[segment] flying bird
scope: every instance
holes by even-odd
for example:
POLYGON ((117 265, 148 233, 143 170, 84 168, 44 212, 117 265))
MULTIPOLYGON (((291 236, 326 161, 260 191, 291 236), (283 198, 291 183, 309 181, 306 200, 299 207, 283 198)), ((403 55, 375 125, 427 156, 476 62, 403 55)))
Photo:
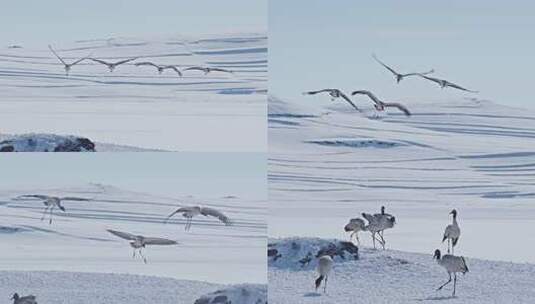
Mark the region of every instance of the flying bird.
POLYGON ((185 71, 192 70, 196 70, 204 72, 205 75, 211 72, 220 72, 229 73, 233 74, 234 72, 230 70, 220 68, 204 67, 196 66, 192 66, 194 67, 189 67, 183 70, 185 71))
POLYGON ((313 95, 321 93, 328 93, 331 97, 331 101, 333 101, 338 98, 342 98, 347 102, 355 109, 360 112, 362 111, 351 101, 351 100, 348 96, 344 94, 341 90, 337 89, 321 89, 323 90, 303 92, 303 95, 313 95))
POLYGON ((46 215, 47 211, 49 211, 49 224, 52 224, 53 210, 57 208, 66 213, 66 210, 61 203, 63 201, 89 201, 91 200, 86 198, 72 197, 60 197, 44 195, 23 195, 18 197, 18 199, 31 198, 36 198, 42 200, 45 207, 41 220, 44 220, 46 215))
POLYGON ((90 54, 87 56, 77 60, 71 63, 66 63, 54 50, 51 45, 48 45, 48 46, 51 51, 59 60, 64 66, 66 76, 68 76, 70 71, 73 66, 87 59, 92 55, 90 54))
POLYGON ((365 90, 357 90, 359 91, 355 91, 350 95, 355 95, 359 94, 366 95, 374 102, 374 106, 377 111, 383 111, 386 109, 384 108, 392 107, 396 108, 401 111, 407 116, 411 116, 411 112, 403 105, 399 103, 391 102, 384 102, 378 99, 372 92, 365 90))
POLYGON ((411 76, 427 75, 435 72, 434 71, 433 69, 423 73, 412 73, 400 74, 377 58, 378 57, 374 54, 371 56, 380 64, 388 70, 395 76, 397 84, 398 83, 403 79, 403 78, 411 76))
POLYGON ((441 289, 452 281, 452 277, 451 275, 453 272, 454 278, 454 286, 452 296, 455 296, 456 290, 457 273, 463 273, 463 275, 469 271, 464 257, 460 256, 456 256, 448 254, 441 256, 441 253, 439 249, 435 249, 434 258, 436 259, 438 264, 444 268, 445 268, 448 273, 449 277, 448 281, 439 287, 438 286, 437 291, 441 289))
POLYGON ((421 77, 434 82, 438 84, 441 88, 449 87, 465 91, 473 93, 477 93, 480 91, 475 91, 467 89, 458 85, 443 79, 440 79, 423 75, 420 75, 421 77))
POLYGON ((36 297, 32 295, 24 296, 20 297, 18 293, 14 293, 11 299, 11 300, 15 301, 12 303, 17 304, 37 304, 36 297))
POLYGON ((328 277, 332 269, 334 263, 332 258, 328 255, 324 255, 319 258, 318 262, 317 271, 319 275, 319 276, 315 281, 315 285, 316 291, 320 286, 322 281, 325 280, 324 287, 324 293, 326 292, 328 277))
POLYGON ((192 223, 192 218, 199 215, 209 216, 214 217, 218 219, 226 225, 232 225, 232 220, 219 210, 212 208, 196 206, 190 206, 188 207, 181 207, 172 213, 166 218, 166 222, 172 217, 176 214, 181 213, 187 220, 185 227, 185 231, 189 231, 191 227, 192 223))
POLYGON ((448 240, 448 253, 450 253, 450 246, 452 255, 454 252, 454 248, 456 245, 459 239, 461 231, 456 218, 457 216, 457 212, 454 208, 450 213, 453 217, 452 220, 452 224, 448 225, 445 230, 442 241, 448 240))
POLYGON ((147 237, 140 235, 136 235, 125 232, 118 231, 109 229, 107 229, 108 232, 123 239, 128 240, 130 245, 133 249, 133 258, 137 257, 136 256, 136 250, 138 251, 139 255, 143 260, 146 265, 147 259, 142 253, 142 249, 149 245, 177 245, 178 243, 173 240, 163 238, 151 237, 147 237))
POLYGON ((116 67, 123 64, 133 61, 137 59, 137 56, 136 58, 132 58, 119 61, 115 62, 108 62, 103 60, 92 58, 88 58, 89 60, 105 65, 109 68, 110 72, 113 72, 116 67))

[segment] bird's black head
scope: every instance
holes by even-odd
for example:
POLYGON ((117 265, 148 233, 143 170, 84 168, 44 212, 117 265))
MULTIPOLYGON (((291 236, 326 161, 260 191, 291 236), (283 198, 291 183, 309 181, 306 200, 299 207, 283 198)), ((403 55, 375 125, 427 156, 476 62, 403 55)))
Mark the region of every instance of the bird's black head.
POLYGON ((396 220, 394 216, 391 216, 393 217, 389 217, 391 218, 389 219, 392 224, 392 225, 396 223, 396 220))
POLYGON ((436 249, 434 253, 434 258, 438 260, 439 259, 441 258, 441 253, 439 249, 436 249))
POLYGON ((11 299, 16 301, 20 298, 18 294, 19 293, 14 293, 11 299))
POLYGON ((61 206, 59 206, 59 209, 64 212, 66 212, 66 211, 65 207, 61 206))
POLYGON ((457 213, 456 209, 454 209, 449 213, 452 214, 455 219, 457 215, 457 213))
POLYGON ((385 206, 381 206, 381 214, 383 214, 384 216, 385 212, 385 206))
POLYGON ((398 83, 402 80, 403 76, 399 75, 396 75, 396 82, 398 83))

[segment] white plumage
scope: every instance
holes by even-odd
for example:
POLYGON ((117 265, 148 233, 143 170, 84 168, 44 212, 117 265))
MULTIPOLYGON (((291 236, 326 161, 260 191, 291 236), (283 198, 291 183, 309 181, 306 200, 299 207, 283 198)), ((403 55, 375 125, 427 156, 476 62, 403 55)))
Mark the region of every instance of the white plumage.
POLYGON ((316 290, 320 287, 322 281, 324 280, 324 293, 326 292, 328 277, 332 269, 333 265, 333 260, 330 256, 326 255, 319 257, 317 271, 319 275, 315 282, 315 286, 316 290))
POLYGON ((375 249, 376 247, 375 243, 376 239, 381 245, 384 250, 386 242, 383 234, 385 229, 389 229, 394 227, 396 220, 394 216, 385 212, 385 208, 383 205, 381 208, 381 212, 373 215, 365 213, 362 213, 362 215, 368 222, 366 228, 372 235, 372 240, 375 249))
POLYGON ((207 207, 195 206, 190 206, 186 207, 181 207, 169 215, 166 220, 167 221, 173 216, 178 213, 181 213, 187 220, 185 227, 185 230, 188 231, 190 230, 192 223, 192 218, 199 215, 209 216, 214 217, 218 219, 226 225, 231 225, 233 221, 222 212, 216 209, 207 207))
POLYGON ((354 235, 356 240, 359 245, 360 245, 360 241, 358 236, 358 232, 362 231, 366 231, 367 229, 366 225, 363 219, 359 218, 352 218, 354 219, 350 219, 349 223, 345 225, 344 230, 347 232, 351 232, 350 235, 350 240, 351 242, 354 235))
POLYGON ((457 216, 457 211, 454 209, 449 213, 453 215, 452 224, 448 225, 445 230, 442 241, 448 240, 448 248, 447 250, 449 254, 450 252, 450 246, 452 255, 454 252, 454 248, 456 245, 460 236, 461 231, 456 218, 457 216))
POLYGON ((455 296, 456 290, 457 273, 462 273, 464 274, 469 271, 464 257, 460 256, 456 256, 448 254, 441 256, 441 253, 439 249, 436 249, 435 252, 434 257, 439 265, 443 267, 448 273, 449 277, 448 281, 439 287, 437 291, 441 289, 452 281, 452 273, 454 276, 454 283, 453 296, 455 296))
POLYGON ((151 237, 147 237, 140 235, 136 235, 125 232, 118 231, 109 229, 107 229, 108 232, 123 239, 128 240, 130 245, 133 249, 133 258, 135 258, 136 250, 138 250, 140 256, 146 264, 148 259, 143 255, 141 250, 147 246, 145 245, 174 245, 178 244, 176 241, 168 239, 163 238, 151 237))

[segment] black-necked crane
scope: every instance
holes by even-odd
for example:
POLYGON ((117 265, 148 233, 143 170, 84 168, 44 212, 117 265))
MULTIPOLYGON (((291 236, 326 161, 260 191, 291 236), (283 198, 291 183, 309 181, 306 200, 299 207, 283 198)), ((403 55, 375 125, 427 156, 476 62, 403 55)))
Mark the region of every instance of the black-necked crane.
POLYGON ((441 253, 439 249, 435 249, 434 258, 436 259, 438 264, 444 268, 445 268, 448 273, 449 277, 448 281, 443 284, 437 288, 437 291, 441 289, 452 281, 452 273, 453 275, 454 286, 452 296, 455 296, 456 291, 457 273, 463 273, 463 276, 467 272, 469 272, 466 262, 464 257, 460 256, 456 256, 448 254, 441 256, 441 253))
POLYGON ((55 51, 50 44, 48 46, 50 50, 64 66, 66 76, 68 76, 70 71, 72 67, 87 59, 92 55, 90 54, 87 56, 79 59, 75 61, 70 63, 66 63, 55 51))
POLYGON ((381 244, 383 249, 385 249, 386 242, 383 235, 384 230, 389 229, 394 227, 396 220, 394 216, 383 216, 380 214, 371 215, 373 214, 362 213, 362 215, 368 222, 367 227, 366 225, 367 230, 371 233, 374 249, 376 249, 376 245, 375 242, 376 240, 381 244), (376 238, 378 234, 379 238, 376 238))
POLYGON ((185 231, 189 231, 191 227, 193 217, 199 216, 199 215, 215 217, 216 218, 226 225, 231 225, 232 223, 231 219, 222 212, 216 209, 207 207, 195 206, 190 206, 186 207, 181 207, 176 210, 172 213, 166 218, 166 222, 173 216, 179 213, 187 219, 185 227, 185 231))
POLYGON ((358 236, 358 232, 367 230, 367 228, 364 220, 360 218, 354 218, 350 219, 349 223, 344 226, 344 230, 347 232, 351 232, 350 235, 350 241, 352 241, 354 236, 356 240, 358 245, 360 245, 360 240, 358 236))
POLYGON ((380 60, 379 60, 375 54, 372 54, 372 57, 380 64, 394 75, 397 83, 399 83, 403 78, 413 76, 426 75, 430 74, 434 72, 434 70, 432 69, 426 72, 420 73, 408 73, 402 74, 397 72, 392 68, 387 65, 380 60))
POLYGON ((53 210, 56 208, 60 209, 61 211, 66 212, 65 206, 61 205, 62 201, 89 201, 91 200, 86 198, 72 197, 61 197, 45 195, 41 195, 37 194, 38 195, 22 195, 18 197, 18 199, 29 198, 36 198, 42 200, 45 207, 41 220, 44 220, 46 215, 47 211, 49 211, 49 224, 52 224, 53 210))
POLYGON ((130 245, 133 249, 133 259, 136 255, 136 249, 143 260, 147 264, 147 259, 142 253, 142 249, 149 245, 175 245, 179 244, 176 241, 164 238, 152 237, 147 237, 140 235, 136 235, 125 232, 118 231, 109 229, 107 229, 108 232, 123 239, 128 240, 130 245))
POLYGON ((452 255, 454 252, 454 248, 456 245, 460 236, 461 231, 457 221, 457 213, 456 209, 453 209, 450 213, 452 216, 452 224, 449 224, 446 228, 443 237, 442 242, 446 241, 447 239, 448 243, 448 253, 450 253, 450 247, 452 255))
POLYGON ((326 292, 327 284, 329 275, 333 267, 334 262, 333 261, 332 257, 328 255, 323 255, 325 256, 322 256, 318 259, 317 272, 319 276, 318 277, 315 281, 315 287, 316 291, 321 285, 322 281, 324 281, 324 288, 323 290, 325 294, 326 292))

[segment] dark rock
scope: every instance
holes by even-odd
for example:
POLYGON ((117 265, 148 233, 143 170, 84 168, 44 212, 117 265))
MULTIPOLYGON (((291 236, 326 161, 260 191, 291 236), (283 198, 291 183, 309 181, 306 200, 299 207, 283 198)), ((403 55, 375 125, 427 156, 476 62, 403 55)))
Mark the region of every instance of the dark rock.
MULTIPOLYGON (((7 146, 3 146, 0 148, 0 152, 14 152, 14 146, 10 145, 5 145, 7 146)), ((0 145, 4 144, 2 143, 4 142, 0 143, 0 145)))
POLYGON ((76 152, 89 151, 94 152, 95 150, 95 144, 88 139, 86 138, 82 138, 77 138, 73 139, 75 140, 67 139, 61 144, 57 146, 54 150, 54 152, 76 152))

